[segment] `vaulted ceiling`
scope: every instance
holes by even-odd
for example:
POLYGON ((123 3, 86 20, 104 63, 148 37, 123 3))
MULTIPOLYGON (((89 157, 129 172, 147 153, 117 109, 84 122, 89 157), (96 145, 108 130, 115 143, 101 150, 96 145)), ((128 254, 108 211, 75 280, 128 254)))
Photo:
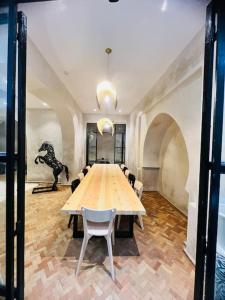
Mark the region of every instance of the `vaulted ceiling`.
POLYGON ((128 114, 150 89, 159 77, 201 28, 204 24, 206 1, 191 0, 121 0, 116 3, 110 3, 106 0, 58 0, 49 2, 26 4, 21 4, 20 7, 28 17, 28 34, 37 47, 69 91, 84 113, 92 113, 96 106, 96 85, 106 78, 106 59, 105 48, 111 47, 113 51, 110 59, 109 76, 118 91, 118 111, 128 114))

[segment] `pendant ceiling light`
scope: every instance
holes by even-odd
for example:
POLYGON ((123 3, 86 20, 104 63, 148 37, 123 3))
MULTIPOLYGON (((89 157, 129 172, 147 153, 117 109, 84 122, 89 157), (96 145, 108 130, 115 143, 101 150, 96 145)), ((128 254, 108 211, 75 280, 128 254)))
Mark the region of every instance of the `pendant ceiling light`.
MULTIPOLYGON (((116 109, 117 105, 117 94, 115 89, 112 84, 109 80, 106 80, 98 84, 96 92, 98 105, 98 106, 100 110, 103 106, 107 108, 111 106, 112 104, 115 109, 116 109)), ((109 77, 109 57, 112 52, 112 50, 111 48, 107 48, 105 51, 107 55, 107 77, 109 77)))
POLYGON ((108 118, 102 118, 97 121, 97 127, 100 134, 103 135, 103 132, 104 130, 107 131, 111 130, 112 136, 114 135, 114 125, 112 121, 108 118))

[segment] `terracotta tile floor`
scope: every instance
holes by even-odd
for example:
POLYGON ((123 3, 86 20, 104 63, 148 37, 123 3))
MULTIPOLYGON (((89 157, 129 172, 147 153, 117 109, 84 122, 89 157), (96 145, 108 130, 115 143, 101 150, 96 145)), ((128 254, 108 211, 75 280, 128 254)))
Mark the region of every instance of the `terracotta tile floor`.
POLYGON ((147 215, 144 219, 145 229, 143 233, 139 227, 135 224, 135 239, 117 239, 114 251, 114 262, 116 273, 116 281, 112 282, 109 271, 109 259, 107 253, 106 242, 100 238, 91 240, 88 246, 79 277, 75 278, 75 268, 80 251, 82 239, 72 240, 72 230, 67 228, 68 217, 60 213, 60 209, 70 195, 70 188, 60 187, 59 191, 55 193, 31 195, 31 192, 27 192, 26 203, 26 285, 25 289, 26 299, 38 300, 77 299, 87 300, 92 299, 158 299, 162 300, 183 299, 193 299, 194 268, 182 250, 186 234, 186 218, 175 209, 162 197, 157 193, 143 193, 143 203, 147 211, 147 215))

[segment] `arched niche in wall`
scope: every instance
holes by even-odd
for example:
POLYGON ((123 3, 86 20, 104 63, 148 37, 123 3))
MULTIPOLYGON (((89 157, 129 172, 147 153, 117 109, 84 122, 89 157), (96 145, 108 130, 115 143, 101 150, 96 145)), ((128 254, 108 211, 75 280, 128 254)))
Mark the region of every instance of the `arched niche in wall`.
POLYGON ((188 154, 185 141, 181 130, 174 118, 167 114, 161 113, 154 118, 150 125, 144 142, 143 165, 143 177, 144 185, 148 188, 149 182, 154 184, 154 188, 150 186, 150 190, 153 189, 158 191, 175 206, 185 214, 187 214, 188 204, 188 194, 186 190, 186 183, 188 178, 189 168, 189 163, 188 154))
MULTIPOLYGON (((74 163, 76 167, 75 171, 78 172, 79 172, 79 170, 78 166, 84 166, 84 143, 85 145, 84 137, 82 134, 81 121, 79 121, 78 117, 75 113, 73 116, 74 135, 74 163)), ((77 176, 75 172, 73 176, 77 176)))
POLYGON ((136 154, 136 165, 139 166, 140 162, 140 148, 141 150, 140 146, 141 130, 141 117, 143 113, 141 110, 140 113, 139 111, 136 117, 135 128, 135 138, 136 154))

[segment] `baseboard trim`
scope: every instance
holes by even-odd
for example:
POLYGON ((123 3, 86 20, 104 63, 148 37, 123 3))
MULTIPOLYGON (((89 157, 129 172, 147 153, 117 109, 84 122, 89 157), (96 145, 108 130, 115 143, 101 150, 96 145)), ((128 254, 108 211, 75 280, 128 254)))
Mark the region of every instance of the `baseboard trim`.
POLYGON ((193 257, 188 251, 185 245, 183 249, 183 250, 186 255, 193 265, 195 266, 195 259, 193 257))

